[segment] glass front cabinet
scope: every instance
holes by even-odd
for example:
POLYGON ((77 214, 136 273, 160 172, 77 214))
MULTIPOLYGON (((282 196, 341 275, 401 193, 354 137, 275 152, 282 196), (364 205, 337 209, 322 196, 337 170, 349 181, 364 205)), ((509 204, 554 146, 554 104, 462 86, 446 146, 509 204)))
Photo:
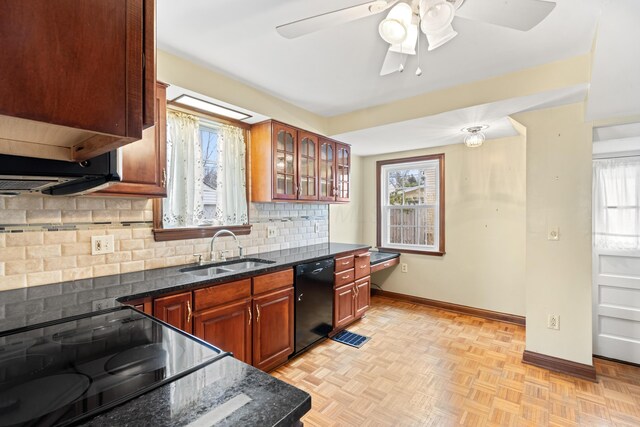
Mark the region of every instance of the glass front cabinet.
POLYGON ((331 140, 301 129, 271 120, 251 125, 250 159, 251 177, 251 200, 255 202, 291 201, 349 202, 349 195, 351 157, 349 145, 331 140))

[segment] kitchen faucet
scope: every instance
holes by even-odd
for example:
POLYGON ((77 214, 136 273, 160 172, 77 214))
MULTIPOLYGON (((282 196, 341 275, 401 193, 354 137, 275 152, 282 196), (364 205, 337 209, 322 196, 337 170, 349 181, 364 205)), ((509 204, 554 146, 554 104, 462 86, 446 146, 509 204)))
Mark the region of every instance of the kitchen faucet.
POLYGON ((225 229, 223 229, 216 232, 212 238, 210 246, 211 261, 226 261, 225 252, 227 251, 223 250, 219 251, 217 256, 214 252, 214 248, 215 242, 217 237, 223 234, 229 234, 234 238, 238 248, 239 252, 239 257, 243 259, 243 248, 240 244, 236 235, 232 231, 225 229))

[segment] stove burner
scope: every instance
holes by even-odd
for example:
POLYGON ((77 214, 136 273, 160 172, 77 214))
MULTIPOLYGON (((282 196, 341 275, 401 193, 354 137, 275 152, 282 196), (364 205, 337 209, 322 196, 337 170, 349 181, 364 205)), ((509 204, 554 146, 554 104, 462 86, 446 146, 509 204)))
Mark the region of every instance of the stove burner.
POLYGON ((153 343, 132 348, 117 354, 108 360, 105 365, 106 371, 113 375, 132 376, 149 373, 165 368, 168 356, 167 351, 158 343, 153 343))
POLYGON ((25 375, 32 375, 45 369, 53 363, 53 356, 42 354, 30 354, 28 355, 18 356, 0 360, 0 381, 7 381, 25 375))
POLYGON ((49 413, 65 407, 80 398, 90 386, 90 381, 87 376, 79 374, 58 374, 39 378, 16 385, 0 392, 0 426, 9 426, 33 421, 49 413))

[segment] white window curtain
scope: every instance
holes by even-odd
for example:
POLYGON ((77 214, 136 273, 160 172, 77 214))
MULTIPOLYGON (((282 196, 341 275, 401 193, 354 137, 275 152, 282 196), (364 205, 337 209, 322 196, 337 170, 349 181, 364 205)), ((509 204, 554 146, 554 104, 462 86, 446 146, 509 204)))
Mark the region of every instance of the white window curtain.
POLYGON ((167 119, 167 196, 163 201, 163 224, 165 228, 197 226, 202 222, 204 216, 203 199, 203 176, 204 172, 201 143, 199 137, 199 120, 195 116, 179 112, 169 111, 167 119))
POLYGON ((640 157, 628 157, 630 158, 606 159, 594 160, 593 173, 593 190, 594 242, 595 247, 602 249, 629 250, 640 250, 640 157))
POLYGON ((246 224, 248 221, 246 195, 246 164, 245 160, 246 150, 243 130, 235 126, 221 125, 221 132, 218 142, 217 200, 216 213, 216 221, 220 224, 246 224))

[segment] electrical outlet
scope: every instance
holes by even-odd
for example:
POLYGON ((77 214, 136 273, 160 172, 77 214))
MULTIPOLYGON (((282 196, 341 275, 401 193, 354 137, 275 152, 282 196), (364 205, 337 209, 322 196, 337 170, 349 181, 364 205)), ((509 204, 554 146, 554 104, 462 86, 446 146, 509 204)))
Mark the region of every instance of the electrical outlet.
POLYGON ((318 234, 319 232, 320 234, 320 225, 316 222, 314 222, 314 233, 318 234))
POLYGON ((406 263, 402 263, 401 266, 401 272, 404 273, 408 273, 408 264, 406 263))
POLYGON ((268 226, 267 229, 267 238, 270 238, 277 237, 278 233, 277 232, 277 227, 273 226, 268 226))
POLYGON ((114 235, 103 235, 99 236, 91 236, 91 251, 92 255, 106 254, 114 252, 114 235))
POLYGON ((560 328, 560 316, 555 314, 548 314, 547 325, 549 329, 559 330, 560 328))
POLYGON ((114 306, 114 301, 111 297, 106 299, 98 300, 92 302, 92 310, 95 311, 103 310, 114 306))

